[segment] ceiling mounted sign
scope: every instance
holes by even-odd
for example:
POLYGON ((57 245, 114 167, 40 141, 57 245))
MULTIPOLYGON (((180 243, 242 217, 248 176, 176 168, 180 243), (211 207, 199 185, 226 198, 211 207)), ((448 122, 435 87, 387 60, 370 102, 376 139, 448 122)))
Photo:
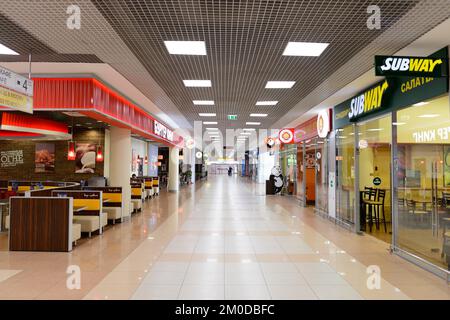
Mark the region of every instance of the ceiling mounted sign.
POLYGON ((286 128, 279 131, 279 138, 280 142, 286 144, 290 144, 294 143, 294 129, 292 128, 286 128))
POLYGON ((154 120, 154 133, 158 136, 170 141, 173 141, 173 131, 169 129, 165 126, 156 120, 154 120))
POLYGON ((389 56, 375 56, 375 75, 380 76, 407 77, 448 77, 448 59, 444 58, 422 57, 389 56))
POLYGON ((326 138, 330 130, 330 122, 329 111, 327 110, 323 110, 318 114, 317 121, 317 133, 320 138, 326 138))
POLYGON ((17 74, 5 68, 0 67, 0 107, 5 107, 14 111, 20 111, 29 113, 33 113, 33 81, 27 78, 17 74))

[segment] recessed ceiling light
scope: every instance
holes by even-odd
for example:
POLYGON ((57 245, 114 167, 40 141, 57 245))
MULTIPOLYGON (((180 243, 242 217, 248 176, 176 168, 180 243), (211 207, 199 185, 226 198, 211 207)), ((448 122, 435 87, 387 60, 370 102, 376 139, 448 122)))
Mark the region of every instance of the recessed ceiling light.
POLYGON ((246 125, 259 125, 262 123, 258 122, 246 122, 246 125))
POLYGON ((440 114, 424 114, 417 117, 421 118, 435 118, 440 116, 440 114))
POLYGON ((1 44, 0 45, 0 54, 3 55, 18 55, 20 54, 11 49, 1 44))
POLYGON ((272 88, 276 89, 285 88, 292 88, 295 83, 295 81, 268 81, 265 88, 272 88))
POLYGON ((259 101, 255 104, 258 106, 270 106, 275 105, 279 102, 277 101, 259 101))
POLYGON ((283 53, 284 56, 320 56, 324 50, 328 47, 328 43, 301 42, 300 42, 289 42, 286 47, 283 53))
POLYGON ((429 104, 429 102, 420 102, 418 103, 412 105, 414 106, 421 106, 429 104))
POLYGON ((211 80, 183 80, 184 85, 187 87, 211 87, 212 85, 211 80))
POLYGON ((186 55, 206 55, 206 49, 205 42, 203 41, 164 41, 164 43, 169 53, 169 54, 186 55))
POLYGON ((250 114, 250 117, 267 117, 268 114, 257 113, 254 113, 250 114))
POLYGON ((199 116, 202 117, 215 117, 216 115, 216 113, 199 113, 199 116))
POLYGON ((196 105, 214 105, 214 101, 210 100, 193 100, 193 104, 196 105))
POLYGON ((216 125, 219 123, 215 121, 204 121, 203 124, 206 125, 216 125))

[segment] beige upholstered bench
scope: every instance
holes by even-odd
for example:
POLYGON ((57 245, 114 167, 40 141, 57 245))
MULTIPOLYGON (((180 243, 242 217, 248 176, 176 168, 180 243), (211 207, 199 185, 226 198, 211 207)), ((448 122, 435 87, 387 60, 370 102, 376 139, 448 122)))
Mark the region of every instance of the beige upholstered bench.
POLYGON ((73 241, 76 245, 77 239, 78 241, 81 237, 81 225, 79 224, 74 224, 76 223, 72 224, 72 243, 73 241))

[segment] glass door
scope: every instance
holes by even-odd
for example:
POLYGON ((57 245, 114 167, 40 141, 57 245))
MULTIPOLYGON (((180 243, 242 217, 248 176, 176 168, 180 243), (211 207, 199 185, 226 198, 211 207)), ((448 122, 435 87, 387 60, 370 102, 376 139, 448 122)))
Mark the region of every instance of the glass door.
POLYGON ((366 232, 386 242, 391 243, 392 239, 391 185, 391 157, 392 125, 391 115, 379 118, 358 124, 359 166, 359 188, 360 204, 359 209, 361 230, 366 232))
POLYGON ((336 219, 348 225, 354 225, 355 219, 354 212, 355 214, 355 178, 354 137, 354 127, 352 125, 336 130, 336 219))
POLYGON ((450 116, 448 96, 428 101, 397 112, 397 134, 398 145, 397 149, 398 163, 396 167, 396 178, 398 185, 397 207, 398 211, 398 223, 397 246, 434 264, 445 269, 449 269, 450 259, 450 235, 449 231, 450 213, 450 116))
POLYGON ((316 208, 320 213, 328 214, 328 178, 329 174, 328 161, 328 140, 326 139, 316 138, 316 176, 316 208))

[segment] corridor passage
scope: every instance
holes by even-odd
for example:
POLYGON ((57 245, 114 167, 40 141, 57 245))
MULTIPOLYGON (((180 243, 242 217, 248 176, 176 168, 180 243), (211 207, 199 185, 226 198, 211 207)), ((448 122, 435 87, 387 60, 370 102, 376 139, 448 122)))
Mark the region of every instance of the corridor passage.
MULTIPOLYGON (((87 294, 86 299, 130 298, 135 299, 412 299, 450 299, 450 291, 444 281, 389 253, 387 244, 369 236, 360 236, 349 232, 314 214, 312 209, 300 207, 294 198, 282 196, 263 196, 263 185, 256 184, 247 178, 215 175, 208 177, 208 181, 197 184, 195 193, 191 193, 190 187, 182 188, 179 200, 175 197, 167 198, 173 211, 166 220, 96 286, 87 294), (369 265, 379 266, 381 273, 380 286, 371 290, 367 285, 369 265)), ((144 212, 145 219, 141 220, 149 229, 156 216, 150 204, 144 212)))

